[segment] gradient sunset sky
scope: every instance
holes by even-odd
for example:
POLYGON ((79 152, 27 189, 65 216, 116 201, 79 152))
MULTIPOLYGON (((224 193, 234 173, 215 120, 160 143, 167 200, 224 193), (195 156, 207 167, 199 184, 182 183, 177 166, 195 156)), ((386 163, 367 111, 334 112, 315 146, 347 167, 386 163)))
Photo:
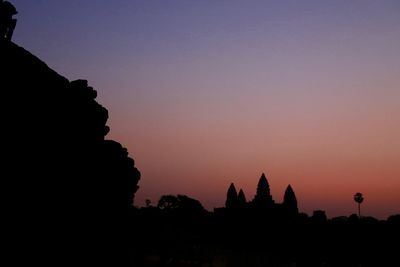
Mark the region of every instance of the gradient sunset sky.
POLYGON ((260 174, 265 171, 275 202, 281 202, 286 185, 291 184, 297 196, 300 210, 311 215, 314 209, 326 210, 328 217, 357 213, 353 195, 361 191, 365 197, 361 214, 384 218, 400 211, 400 1, 267 1, 123 0, 93 1, 71 0, 11 0, 19 12, 13 40, 43 60, 52 68, 69 79, 86 79, 98 92, 98 101, 109 110, 110 137, 126 146, 143 176, 134 204, 142 206, 147 198, 155 205, 162 194, 185 194, 201 201, 207 209, 223 206, 229 184, 234 182, 238 190, 242 187, 248 200, 253 199, 260 174))

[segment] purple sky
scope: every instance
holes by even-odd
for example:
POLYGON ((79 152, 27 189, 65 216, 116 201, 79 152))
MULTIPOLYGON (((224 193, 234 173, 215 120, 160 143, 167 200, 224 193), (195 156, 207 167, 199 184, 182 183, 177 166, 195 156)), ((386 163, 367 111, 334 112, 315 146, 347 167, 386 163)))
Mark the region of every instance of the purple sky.
POLYGON ((161 194, 186 194, 199 200, 209 209, 223 205, 230 181, 244 189, 247 199, 252 200, 260 174, 265 171, 276 202, 282 201, 284 189, 290 183, 297 195, 300 210, 309 213, 316 209, 325 209, 329 217, 356 213, 355 192, 364 192, 363 214, 383 218, 400 211, 400 51, 400 1, 149 1, 13 0, 18 12, 18 22, 13 40, 39 57, 55 70, 70 79, 86 79, 98 92, 98 101, 109 110, 111 132, 108 137, 119 141, 128 148, 142 174, 135 204, 142 205, 147 198, 156 203, 161 194))

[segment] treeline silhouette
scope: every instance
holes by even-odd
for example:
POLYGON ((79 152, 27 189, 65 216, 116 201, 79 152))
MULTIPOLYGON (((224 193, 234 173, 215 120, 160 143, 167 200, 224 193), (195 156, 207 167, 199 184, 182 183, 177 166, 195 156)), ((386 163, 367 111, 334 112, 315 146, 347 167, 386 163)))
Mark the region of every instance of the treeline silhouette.
POLYGON ((127 223, 127 209, 132 208, 134 195, 138 188, 140 173, 124 147, 116 141, 106 139, 109 128, 106 124, 108 117, 108 111, 96 101, 97 92, 84 80, 70 81, 57 73, 36 57, 11 41, 12 17, 3 4, 10 6, 9 2, 0 1, 0 85, 2 97, 2 150, 3 158, 1 181, 5 203, 2 215, 3 242, 5 240, 5 252, 11 259, 12 266, 54 266, 67 265, 100 266, 127 266, 126 242, 130 229, 127 223))
POLYGON ((311 216, 298 211, 296 194, 290 184, 285 191, 282 203, 276 203, 271 195, 267 177, 262 173, 257 186, 256 194, 250 201, 246 201, 245 193, 240 189, 238 194, 233 182, 227 189, 225 207, 215 208, 213 212, 206 211, 197 200, 181 195, 176 196, 168 195, 162 196, 155 206, 150 205, 132 210, 134 219, 132 224, 136 230, 130 252, 132 266, 243 266, 247 267, 258 266, 398 266, 400 261, 398 241, 400 237, 400 215, 394 215, 385 220, 379 220, 372 217, 360 217, 355 214, 328 219, 324 210, 315 210, 311 216))

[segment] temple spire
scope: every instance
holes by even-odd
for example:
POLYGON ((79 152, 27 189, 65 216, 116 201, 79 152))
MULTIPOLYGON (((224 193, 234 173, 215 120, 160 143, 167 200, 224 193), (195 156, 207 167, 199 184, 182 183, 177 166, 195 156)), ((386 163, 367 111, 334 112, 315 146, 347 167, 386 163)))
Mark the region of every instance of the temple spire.
POLYGON ((298 213, 297 199, 293 190, 290 184, 286 188, 284 196, 283 204, 287 212, 292 213, 298 213))
POLYGON ((229 187, 227 192, 227 196, 225 204, 226 208, 233 208, 237 207, 238 201, 238 196, 234 183, 231 183, 229 187))
POLYGON ((247 202, 246 199, 245 195, 242 189, 240 189, 238 195, 238 206, 242 207, 246 205, 247 202))
POLYGON ((264 207, 268 207, 273 206, 274 202, 271 195, 268 181, 264 173, 262 173, 257 186, 257 191, 253 201, 257 206, 264 207))

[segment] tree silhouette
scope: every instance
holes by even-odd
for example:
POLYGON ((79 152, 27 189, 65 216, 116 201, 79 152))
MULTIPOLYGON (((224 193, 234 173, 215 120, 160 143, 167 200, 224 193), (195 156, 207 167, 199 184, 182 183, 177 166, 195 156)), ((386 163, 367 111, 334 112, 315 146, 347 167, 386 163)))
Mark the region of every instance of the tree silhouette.
POLYGON ((158 202, 158 203, 157 207, 163 210, 174 210, 178 208, 178 199, 176 196, 172 195, 163 195, 158 202))
POLYGON ((324 210, 314 210, 311 218, 311 221, 315 223, 325 223, 327 222, 327 218, 326 213, 324 210))
POLYGON ((358 202, 358 214, 361 219, 361 217, 360 206, 364 199, 363 195, 361 194, 363 193, 357 192, 354 196, 354 200, 357 204, 358 202))
POLYGON ((297 214, 298 212, 297 200, 294 192, 290 184, 286 188, 284 196, 283 204, 287 212, 288 212, 291 214, 297 214))
POLYGON ((163 210, 167 212, 177 212, 183 214, 204 214, 206 211, 202 205, 198 200, 191 198, 185 195, 163 195, 160 199, 157 206, 158 208, 163 210))
POLYGON ((226 208, 233 208, 237 207, 238 203, 238 195, 236 189, 234 185, 234 183, 231 183, 229 187, 227 192, 227 196, 225 204, 226 208))
POLYGON ((146 207, 150 207, 151 203, 151 200, 150 199, 146 199, 145 201, 146 207))

